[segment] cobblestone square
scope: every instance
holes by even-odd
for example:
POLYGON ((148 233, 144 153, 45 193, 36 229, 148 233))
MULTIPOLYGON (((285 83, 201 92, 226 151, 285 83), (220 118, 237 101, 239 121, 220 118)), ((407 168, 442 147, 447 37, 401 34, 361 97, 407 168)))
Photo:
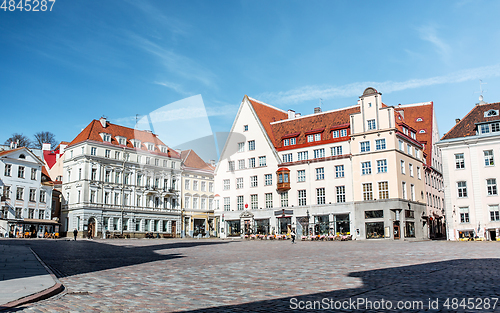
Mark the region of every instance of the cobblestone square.
MULTIPOLYGON (((8 244, 25 244, 30 246, 59 277, 66 290, 58 296, 19 308, 24 312, 162 312, 188 311, 211 312, 266 312, 299 311, 315 301, 346 301, 360 298, 370 301, 423 301, 424 308, 380 310, 366 308, 340 307, 331 311, 351 312, 372 311, 388 312, 447 311, 442 305, 447 298, 492 298, 500 296, 500 245, 495 242, 457 242, 435 241, 415 242, 381 241, 319 242, 262 241, 221 240, 144 239, 140 240, 80 240, 76 241, 12 240, 8 244), (429 300, 439 299, 439 309, 428 309, 429 300)), ((491 312, 493 309, 475 307, 466 311, 491 312)), ((325 306, 312 311, 334 308, 325 306)), ((450 312, 463 310, 450 308, 450 312)))

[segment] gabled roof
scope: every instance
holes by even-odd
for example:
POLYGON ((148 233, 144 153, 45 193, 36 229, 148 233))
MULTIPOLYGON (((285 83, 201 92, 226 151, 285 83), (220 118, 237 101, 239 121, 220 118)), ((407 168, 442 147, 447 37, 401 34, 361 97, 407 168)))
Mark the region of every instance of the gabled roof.
POLYGON ((15 149, 7 150, 0 152, 0 157, 5 156, 20 150, 24 150, 32 156, 34 160, 38 162, 40 165, 44 165, 44 162, 29 149, 25 147, 21 147, 15 149))
POLYGON ((282 110, 269 105, 252 98, 248 97, 248 99, 258 117, 266 132, 271 141, 271 142, 275 143, 275 139, 273 135, 272 129, 270 124, 273 122, 283 120, 288 118, 288 113, 282 110))
POLYGON ((500 116, 498 115, 489 117, 485 117, 484 113, 490 110, 500 110, 500 102, 495 103, 489 103, 477 105, 459 122, 449 131, 440 139, 442 140, 472 136, 476 136, 476 123, 480 123, 484 122, 500 120, 500 116))
POLYGON ((187 150, 185 150, 181 152, 181 158, 183 165, 187 167, 205 170, 212 171, 216 170, 215 169, 212 165, 205 162, 191 149, 187 150))
POLYGON ((403 111, 403 118, 405 123, 416 130, 416 137, 418 141, 425 144, 426 161, 427 165, 432 165, 432 145, 433 123, 433 117, 434 111, 433 106, 433 102, 427 102, 423 103, 411 104, 406 105, 402 105, 395 107, 395 112, 403 111), (421 130, 425 130, 425 133, 420 133, 421 130), (423 121, 417 121, 420 117, 423 121))
POLYGON ((22 147, 18 148, 9 150, 5 150, 0 152, 0 157, 6 155, 7 155, 15 151, 17 151, 22 149, 25 147, 22 147))
POLYGON ((167 155, 174 158, 180 158, 180 155, 175 150, 168 148, 168 154, 163 153, 159 150, 158 145, 166 146, 157 136, 151 132, 130 128, 110 123, 106 121, 106 127, 103 127, 99 120, 94 120, 68 145, 71 146, 84 141, 89 140, 103 143, 104 144, 108 144, 120 147, 127 147, 131 149, 141 150, 150 152, 147 148, 144 143, 147 142, 155 144, 154 151, 150 151, 160 155, 167 155), (105 133, 112 135, 111 142, 112 143, 104 142, 100 134, 105 133), (127 138, 126 145, 119 145, 118 141, 115 137, 119 136, 127 138), (135 139, 141 142, 140 148, 135 148, 130 140, 131 139, 135 139))

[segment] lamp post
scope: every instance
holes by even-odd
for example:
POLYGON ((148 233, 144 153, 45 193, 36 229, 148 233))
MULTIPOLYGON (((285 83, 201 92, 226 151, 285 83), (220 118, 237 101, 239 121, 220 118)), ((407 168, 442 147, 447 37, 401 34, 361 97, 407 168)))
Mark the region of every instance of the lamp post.
POLYGON ((307 231, 306 235, 308 236, 309 235, 309 231, 310 225, 309 226, 310 220, 310 216, 309 211, 308 209, 306 213, 307 221, 307 227, 306 231, 307 231))

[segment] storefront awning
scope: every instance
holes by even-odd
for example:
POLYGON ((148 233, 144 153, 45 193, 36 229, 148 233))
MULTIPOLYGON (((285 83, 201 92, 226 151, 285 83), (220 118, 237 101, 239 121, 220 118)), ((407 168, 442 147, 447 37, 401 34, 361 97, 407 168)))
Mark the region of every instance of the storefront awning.
POLYGON ((28 224, 40 224, 55 225, 59 225, 61 224, 56 221, 52 220, 38 219, 25 219, 21 221, 17 221, 17 223, 28 224))

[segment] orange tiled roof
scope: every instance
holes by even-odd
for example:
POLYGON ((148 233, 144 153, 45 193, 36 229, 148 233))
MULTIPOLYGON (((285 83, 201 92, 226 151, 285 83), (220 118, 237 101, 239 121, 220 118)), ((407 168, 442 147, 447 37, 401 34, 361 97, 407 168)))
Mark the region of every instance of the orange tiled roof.
POLYGON ((0 152, 0 156, 6 155, 11 153, 15 151, 23 149, 25 147, 22 147, 18 148, 9 150, 5 150, 0 152))
POLYGON ((167 155, 174 158, 180 158, 180 155, 175 150, 168 148, 168 154, 163 153, 159 150, 158 145, 167 146, 154 134, 147 131, 138 130, 106 122, 106 127, 104 128, 99 120, 94 120, 67 146, 70 146, 88 140, 94 141, 121 147, 125 146, 131 149, 149 151, 145 145, 145 142, 153 143, 155 145, 153 153, 160 155, 167 155), (111 135, 111 143, 104 142, 99 133, 106 133, 111 135), (119 136, 127 138, 126 145, 119 145, 118 141, 115 137, 119 136), (135 148, 130 140, 131 139, 135 139, 141 142, 140 148, 135 148))
POLYGON ((442 140, 449 139, 467 137, 476 135, 476 123, 491 121, 500 120, 500 116, 484 117, 484 112, 491 110, 500 110, 500 102, 492 103, 477 105, 458 123, 441 138, 442 140))
POLYGON ((270 123, 277 121, 283 120, 288 118, 288 113, 281 110, 273 107, 269 105, 266 105, 259 101, 248 97, 248 99, 261 122, 263 126, 271 141, 274 142, 275 140, 270 123))
POLYGON ((187 150, 185 150, 181 152, 181 158, 183 162, 183 164, 187 167, 201 169, 205 170, 214 171, 215 169, 213 166, 205 162, 191 149, 187 150))
POLYGON ((416 105, 402 106, 395 107, 395 112, 400 111, 404 111, 404 123, 416 130, 416 137, 418 141, 425 144, 424 152, 426 153, 426 159, 427 165, 431 165, 432 151, 432 143, 433 121, 433 116, 434 112, 433 107, 433 102, 428 102, 416 105), (423 121, 417 122, 417 121, 420 117, 423 121), (421 130, 425 130, 425 133, 420 133, 421 130))

